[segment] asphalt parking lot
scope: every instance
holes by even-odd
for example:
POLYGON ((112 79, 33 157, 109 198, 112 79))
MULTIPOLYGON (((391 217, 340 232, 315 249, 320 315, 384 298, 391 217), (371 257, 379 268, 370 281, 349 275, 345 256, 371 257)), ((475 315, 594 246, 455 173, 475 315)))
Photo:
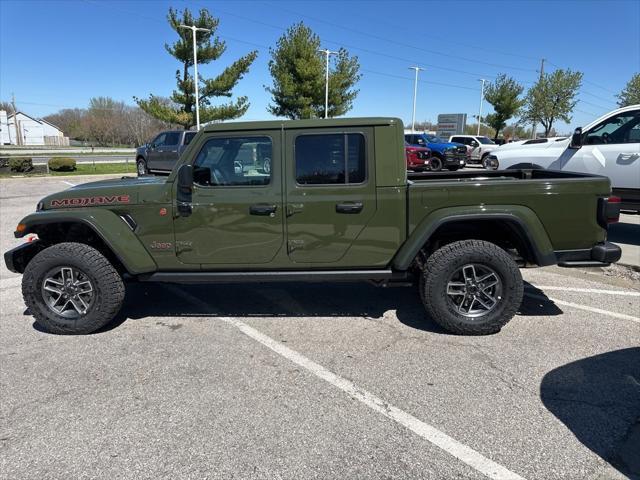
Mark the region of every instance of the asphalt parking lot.
MULTIPOLYGON (((313 478, 374 478, 617 479, 640 475, 640 281, 620 269, 585 271, 553 268, 523 270, 527 294, 518 314, 499 334, 485 337, 463 337, 446 334, 426 316, 414 288, 376 288, 367 284, 275 284, 212 286, 129 284, 124 307, 117 321, 99 333, 82 337, 54 336, 41 331, 26 310, 20 294, 20 278, 2 266, 0 270, 0 478, 245 478, 268 479, 313 478)), ((0 180, 0 245, 3 252, 19 242, 11 235, 18 220, 33 209, 41 197, 83 181, 81 177, 0 180)))

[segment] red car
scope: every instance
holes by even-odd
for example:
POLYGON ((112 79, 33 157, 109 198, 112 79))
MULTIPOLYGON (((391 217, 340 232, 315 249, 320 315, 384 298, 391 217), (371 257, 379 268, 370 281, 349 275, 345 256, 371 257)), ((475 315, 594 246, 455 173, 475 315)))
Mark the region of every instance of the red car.
POLYGON ((407 166, 407 170, 416 171, 425 171, 430 170, 430 164, 431 150, 426 147, 420 147, 411 145, 405 142, 405 150, 407 166))

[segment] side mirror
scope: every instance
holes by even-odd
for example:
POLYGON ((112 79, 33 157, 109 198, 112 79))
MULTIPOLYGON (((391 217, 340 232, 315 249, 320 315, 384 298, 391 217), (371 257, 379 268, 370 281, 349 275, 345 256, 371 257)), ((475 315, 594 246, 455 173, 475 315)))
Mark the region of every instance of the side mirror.
POLYGON ((193 167, 190 165, 183 165, 178 169, 177 190, 177 209, 179 216, 185 217, 191 215, 192 211, 193 174, 193 167))
POLYGON ((582 145, 583 137, 583 135, 582 128, 578 127, 579 128, 576 128, 572 136, 569 148, 576 149, 580 149, 582 145))

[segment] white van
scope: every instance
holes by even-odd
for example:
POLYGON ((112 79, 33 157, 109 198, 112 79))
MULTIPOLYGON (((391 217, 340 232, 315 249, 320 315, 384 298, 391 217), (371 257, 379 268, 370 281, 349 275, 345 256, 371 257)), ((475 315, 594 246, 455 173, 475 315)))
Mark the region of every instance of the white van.
POLYGON ((498 169, 525 168, 537 168, 570 171, 602 175, 610 178, 614 195, 621 197, 622 201, 621 208, 640 212, 640 104, 618 109, 605 115, 583 128, 578 128, 571 138, 552 142, 524 145, 519 148, 497 149, 491 153, 487 162, 489 168, 498 169))

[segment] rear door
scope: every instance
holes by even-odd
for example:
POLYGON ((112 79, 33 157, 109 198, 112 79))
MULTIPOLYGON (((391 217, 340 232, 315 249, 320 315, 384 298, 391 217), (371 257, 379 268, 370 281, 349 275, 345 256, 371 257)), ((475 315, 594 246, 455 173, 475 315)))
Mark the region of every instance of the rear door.
POLYGON ((349 255, 349 250, 376 211, 376 200, 373 140, 373 128, 357 128, 296 130, 287 130, 285 134, 286 154, 286 225, 288 254, 291 261, 300 264, 328 264, 339 261, 349 255))
POLYGON ((180 261, 187 264, 201 264, 203 268, 221 269, 228 265, 235 268, 269 263, 283 246, 284 239, 282 194, 280 132, 267 130, 238 133, 221 132, 208 135, 200 140, 194 163, 194 186, 192 196, 192 214, 185 217, 177 217, 174 221, 176 253, 180 261), (274 168, 267 172, 258 166, 262 158, 256 158, 256 166, 243 168, 243 158, 246 154, 267 155, 274 168))

